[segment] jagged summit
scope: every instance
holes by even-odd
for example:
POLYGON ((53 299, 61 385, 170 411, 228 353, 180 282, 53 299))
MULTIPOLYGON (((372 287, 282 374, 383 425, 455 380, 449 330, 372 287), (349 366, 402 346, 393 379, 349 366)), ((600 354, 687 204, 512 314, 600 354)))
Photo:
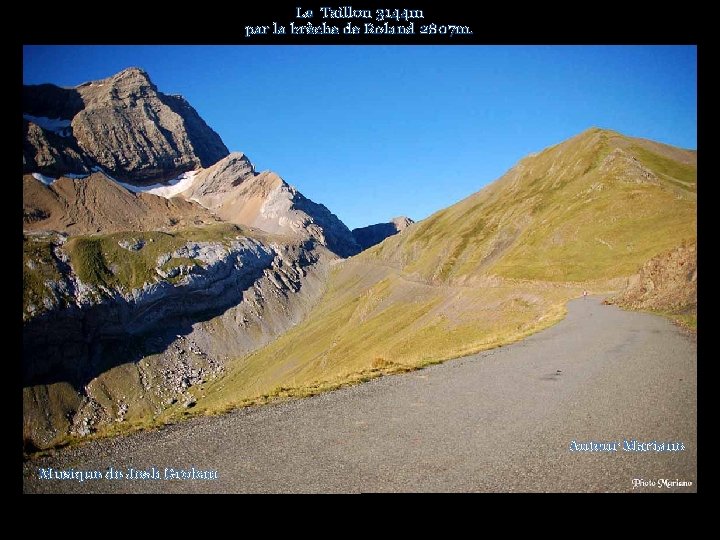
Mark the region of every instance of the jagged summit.
POLYGON ((149 75, 146 71, 139 67, 135 66, 131 66, 119 72, 110 78, 136 77, 141 77, 149 81, 150 79, 149 75))
POLYGON ((256 172, 245 154, 234 152, 209 168, 199 171, 190 187, 181 194, 185 198, 198 202, 226 221, 237 224, 255 227, 271 233, 295 237, 309 237, 326 246, 335 253, 344 257, 356 254, 360 249, 350 231, 341 220, 323 205, 313 202, 275 173, 271 171, 256 172))
POLYGON ((154 86, 151 81, 149 74, 142 68, 135 66, 131 66, 120 71, 103 79, 87 81, 76 86, 75 88, 87 87, 88 86, 104 84, 114 81, 129 80, 138 82, 143 81, 147 84, 154 86))
POLYGON ((136 67, 132 67, 124 70, 107 78, 95 81, 89 81, 77 86, 76 88, 84 98, 85 103, 104 100, 110 97, 122 99, 127 99, 132 97, 139 98, 149 94, 158 92, 156 85, 152 82, 149 75, 142 69, 136 67))

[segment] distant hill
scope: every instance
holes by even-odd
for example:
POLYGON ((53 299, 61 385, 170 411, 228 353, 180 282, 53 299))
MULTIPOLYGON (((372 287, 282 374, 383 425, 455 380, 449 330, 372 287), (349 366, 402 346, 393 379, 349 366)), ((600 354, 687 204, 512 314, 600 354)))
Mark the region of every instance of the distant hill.
POLYGON ((400 216, 389 220, 391 222, 375 224, 364 227, 353 229, 352 233, 356 241, 363 250, 367 249, 381 242, 385 239, 398 233, 404 230, 415 221, 404 216, 400 216))

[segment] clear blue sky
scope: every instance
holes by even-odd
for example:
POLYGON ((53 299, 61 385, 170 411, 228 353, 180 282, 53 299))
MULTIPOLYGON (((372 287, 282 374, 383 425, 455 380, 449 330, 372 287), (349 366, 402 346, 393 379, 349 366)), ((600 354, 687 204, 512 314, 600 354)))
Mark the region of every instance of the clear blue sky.
POLYGON ((403 214, 418 220, 471 194, 500 176, 521 157, 563 140, 593 126, 614 129, 628 135, 644 137, 687 148, 696 148, 697 100, 697 54, 694 46, 187 46, 29 46, 24 48, 24 81, 27 85, 48 82, 70 87, 89 80, 107 77, 131 65, 143 68, 162 92, 183 94, 231 150, 245 152, 260 170, 272 169, 310 198, 326 205, 352 229, 403 214))

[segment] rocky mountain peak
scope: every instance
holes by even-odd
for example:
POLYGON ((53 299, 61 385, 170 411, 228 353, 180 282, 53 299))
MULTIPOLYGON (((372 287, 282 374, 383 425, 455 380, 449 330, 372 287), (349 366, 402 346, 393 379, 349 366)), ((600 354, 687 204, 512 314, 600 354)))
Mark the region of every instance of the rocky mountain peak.
POLYGON ((117 84, 144 86, 151 86, 156 90, 155 85, 151 82, 149 74, 139 67, 129 67, 105 79, 91 84, 101 84, 104 82, 109 82, 117 84))
MULTIPOLYGON (((130 67, 110 77, 84 83, 74 88, 62 88, 52 85, 24 86, 24 172, 53 179, 63 176, 86 177, 98 169, 131 191, 145 191, 166 197, 180 196, 209 210, 221 219, 240 225, 247 225, 292 238, 312 238, 340 256, 349 256, 358 252, 359 248, 349 229, 324 206, 308 199, 272 171, 256 172, 252 162, 241 152, 230 153, 220 138, 202 119, 184 97, 160 92, 145 71, 137 67, 130 67)), ((36 209, 30 205, 28 210, 33 217, 36 209)))
POLYGON ((136 99, 149 96, 157 93, 157 88, 152 82, 148 74, 142 69, 135 67, 130 67, 108 78, 96 81, 90 81, 82 84, 77 87, 78 91, 83 98, 86 106, 90 103, 101 102, 109 98, 124 100, 131 99, 136 99))
POLYGON ((199 171, 195 176, 191 185, 181 193, 182 197, 199 203, 224 220, 232 223, 254 227, 272 233, 290 237, 311 238, 326 246, 335 253, 344 257, 357 253, 359 248, 348 228, 322 204, 318 204, 308 199, 293 186, 271 171, 256 172, 247 156, 235 151, 211 167, 199 171))
POLYGON ((412 219, 405 216, 399 216, 391 219, 390 222, 395 226, 398 231, 402 231, 403 230, 412 224, 415 223, 412 219))
POLYGON ((225 195, 241 185, 245 180, 254 176, 255 172, 249 159, 242 152, 233 152, 212 166, 200 172, 191 189, 184 195, 194 198, 202 198, 207 207, 216 210, 222 203, 225 195))
POLYGON ((118 80, 123 78, 138 79, 143 79, 148 82, 150 81, 150 78, 147 72, 146 72, 141 68, 133 66, 125 69, 110 78, 118 80))
POLYGON ((126 182, 140 184, 171 179, 189 170, 211 166, 229 153, 218 134, 210 128, 184 98, 160 93, 145 71, 135 66, 105 79, 87 82, 73 88, 61 88, 50 84, 25 86, 23 90, 23 112, 26 123, 24 153, 24 172, 44 174, 55 177, 65 174, 87 174, 95 167, 99 167, 115 177, 126 182), (33 124, 39 129, 31 128, 28 124, 33 124))

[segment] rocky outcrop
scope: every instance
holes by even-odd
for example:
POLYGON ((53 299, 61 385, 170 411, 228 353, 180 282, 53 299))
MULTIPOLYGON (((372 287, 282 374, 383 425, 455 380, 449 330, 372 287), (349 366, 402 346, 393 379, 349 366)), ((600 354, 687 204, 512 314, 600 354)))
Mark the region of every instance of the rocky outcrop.
MULTIPOLYGON (((86 283, 66 264, 56 286, 50 287, 50 304, 59 308, 27 318, 24 331, 24 377, 26 385, 57 378, 79 383, 74 377, 88 371, 88 366, 77 352, 78 348, 113 337, 142 334, 152 329, 159 324, 170 325, 173 319, 192 317, 199 313, 213 310, 221 312, 240 301, 242 291, 250 287, 271 263, 275 255, 273 250, 252 239, 235 240, 229 247, 219 243, 191 243, 158 259, 156 273, 165 278, 183 277, 175 284, 165 279, 145 284, 142 288, 128 290, 123 287, 111 287, 86 283), (198 262, 193 267, 173 265, 174 272, 164 272, 163 268, 172 258, 192 259, 198 262), (71 365, 65 366, 64 358, 72 358, 71 365), (55 327, 63 328, 61 332, 51 331, 55 327)), ((56 252, 61 260, 68 257, 56 252)))
POLYGON ((683 244, 672 250, 654 257, 645 263, 637 274, 631 277, 625 290, 619 295, 613 298, 608 302, 633 309, 661 311, 676 314, 695 314, 697 309, 697 255, 696 240, 683 244))
POLYGON ((350 230, 332 213, 323 205, 310 200, 272 171, 256 172, 247 157, 240 153, 233 153, 213 166, 197 173, 191 186, 180 195, 201 204, 226 221, 258 228, 271 233, 298 238, 311 238, 326 246, 335 253, 343 257, 354 255, 360 250, 350 230))
POLYGON ((106 79, 85 83, 73 89, 64 89, 49 85, 24 87, 23 110, 27 126, 23 158, 25 172, 39 172, 53 177, 61 174, 89 172, 90 166, 99 166, 118 179, 138 183, 173 178, 186 171, 211 165, 227 155, 228 151, 220 138, 182 97, 166 95, 158 91, 145 72, 137 68, 130 68, 106 79))
POLYGON ((600 164, 600 170, 608 176, 622 179, 623 182, 641 184, 646 183, 657 184, 661 181, 658 176, 637 158, 621 148, 616 148, 604 158, 600 164))
POLYGON ((353 236, 363 251, 402 231, 415 222, 413 220, 404 216, 393 218, 389 223, 382 223, 354 229, 352 231, 353 236))
POLYGON ((274 186, 269 185, 263 190, 263 184, 256 182, 252 182, 256 176, 252 163, 243 153, 233 152, 212 166, 197 173, 191 186, 181 194, 185 198, 196 201, 221 216, 239 217, 239 221, 249 221, 251 214, 250 210, 254 207, 260 205, 274 186), (247 215, 237 216, 247 206, 247 215))
POLYGON ((294 187, 288 184, 272 173, 267 173, 269 179, 278 179, 278 185, 270 193, 267 199, 260 209, 255 224, 260 228, 281 234, 287 232, 302 235, 307 235, 317 240, 341 257, 348 257, 360 252, 359 247, 347 226, 324 205, 314 202, 303 195, 294 187))

